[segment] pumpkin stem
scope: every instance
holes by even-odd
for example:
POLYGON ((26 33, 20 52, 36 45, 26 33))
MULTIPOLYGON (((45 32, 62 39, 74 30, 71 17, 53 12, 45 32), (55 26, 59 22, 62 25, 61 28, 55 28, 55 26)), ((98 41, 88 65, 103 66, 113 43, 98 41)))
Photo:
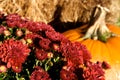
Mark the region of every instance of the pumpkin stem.
POLYGON ((106 42, 108 38, 113 37, 111 36, 116 36, 116 34, 112 33, 108 28, 105 22, 105 18, 107 13, 110 12, 106 7, 103 7, 99 5, 97 5, 94 10, 93 12, 94 12, 92 15, 90 22, 88 26, 89 26, 89 28, 86 33, 84 37, 81 39, 93 38, 91 39, 98 40, 98 39, 104 42, 106 42))

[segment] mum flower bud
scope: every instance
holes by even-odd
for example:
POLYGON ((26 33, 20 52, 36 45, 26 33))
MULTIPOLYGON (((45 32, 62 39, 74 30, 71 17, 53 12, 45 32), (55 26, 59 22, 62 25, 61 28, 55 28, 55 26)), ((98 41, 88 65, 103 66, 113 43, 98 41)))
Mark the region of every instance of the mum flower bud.
POLYGON ((48 58, 52 58, 53 57, 53 53, 51 52, 50 52, 47 54, 48 58))
POLYGON ((6 36, 12 35, 11 34, 9 30, 8 30, 4 30, 3 34, 6 36))
POLYGON ((53 47, 55 51, 59 50, 59 45, 57 44, 53 44, 53 47))
POLYGON ((19 40, 24 44, 26 44, 26 40, 24 39, 19 40))
POLYGON ((27 43, 32 43, 32 39, 27 39, 27 41, 26 39, 27 43))
POLYGON ((0 68, 0 73, 3 73, 7 71, 7 69, 5 65, 1 65, 0 68))
POLYGON ((17 36, 20 37, 24 34, 23 33, 21 30, 17 30, 16 33, 17 36))

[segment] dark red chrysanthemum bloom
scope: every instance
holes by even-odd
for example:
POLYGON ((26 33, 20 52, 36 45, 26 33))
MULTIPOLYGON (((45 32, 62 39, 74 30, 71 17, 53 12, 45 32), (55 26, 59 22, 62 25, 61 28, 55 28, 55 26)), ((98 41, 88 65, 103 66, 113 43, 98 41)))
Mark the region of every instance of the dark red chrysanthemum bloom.
POLYGON ((27 28, 31 31, 33 32, 44 31, 54 31, 54 30, 51 26, 46 24, 42 22, 36 22, 30 21, 26 24, 28 24, 27 28))
POLYGON ((48 53, 41 49, 36 49, 35 53, 37 58, 37 59, 42 60, 46 59, 47 58, 48 58, 47 54, 48 53))
MULTIPOLYGON (((63 42, 63 44, 62 42, 60 46, 62 53, 62 54, 67 60, 72 62, 72 63, 76 65, 80 65, 84 63, 83 54, 84 56, 83 50, 78 48, 79 47, 82 45, 78 46, 77 47, 75 43, 67 42, 63 42)), ((85 55, 88 56, 90 55, 85 55)))
POLYGON ((2 26, 0 26, 0 33, 1 35, 4 31, 5 29, 6 31, 6 27, 2 26))
POLYGON ((69 53, 67 57, 65 57, 69 59, 67 60, 69 60, 76 65, 80 65, 84 63, 83 58, 83 54, 82 50, 78 51, 74 48, 72 50, 72 46, 69 50, 68 48, 69 52, 69 53))
POLYGON ((49 46, 51 42, 49 39, 47 39, 43 38, 43 39, 39 41, 39 45, 44 49, 46 50, 50 49, 50 46, 49 46))
POLYGON ((9 27, 13 27, 17 26, 17 23, 21 20, 21 16, 17 14, 10 14, 6 16, 6 20, 7 24, 9 27))
POLYGON ((78 80, 77 77, 77 75, 71 71, 69 70, 62 69, 60 72, 60 76, 61 80, 78 80))
POLYGON ((51 80, 51 77, 50 79, 49 74, 40 67, 36 66, 34 71, 32 73, 30 77, 30 80, 51 80))
POLYGON ((53 31, 47 31, 45 32, 47 37, 53 41, 61 41, 62 36, 59 32, 53 31))
POLYGON ((101 66, 101 64, 97 63, 88 62, 87 66, 83 71, 83 76, 85 80, 105 80, 105 78, 104 74, 105 74, 101 66))
POLYGON ((35 32, 39 31, 39 27, 40 29, 39 24, 38 22, 29 21, 28 23, 27 21, 27 29, 33 32, 35 32))
POLYGON ((17 72, 21 72, 22 64, 23 63, 24 63, 26 59, 30 52, 30 50, 27 45, 24 44, 20 41, 12 39, 8 39, 10 40, 5 40, 0 46, 0 58, 1 58, 3 62, 7 63, 7 67, 9 68, 12 67, 13 71, 17 72))
POLYGON ((27 34, 26 34, 24 38, 29 44, 29 46, 33 46, 31 47, 38 45, 39 45, 39 40, 43 38, 43 37, 35 33, 29 33, 27 34), (30 43, 29 41, 30 39, 30 43))
POLYGON ((91 55, 89 51, 87 49, 85 45, 81 44, 78 42, 74 42, 74 44, 73 44, 77 49, 78 50, 82 50, 83 54, 83 58, 84 62, 90 61, 91 57, 91 55))
POLYGON ((42 39, 42 36, 39 35, 35 33, 30 33, 26 34, 24 38, 25 38, 25 40, 29 39, 34 40, 36 38, 42 39))
POLYGON ((66 41, 61 41, 60 44, 60 51, 62 54, 62 55, 66 56, 65 55, 67 51, 67 47, 72 43, 68 40, 64 40, 66 41))
POLYGON ((38 22, 39 31, 55 31, 53 27, 49 25, 42 22, 38 22))
POLYGON ((74 72, 76 68, 80 67, 75 65, 72 63, 73 62, 67 61, 67 64, 63 66, 63 70, 64 68, 65 70, 74 72))
POLYGON ((106 69, 110 69, 112 67, 105 61, 103 61, 102 64, 102 68, 106 69))
POLYGON ((28 26, 28 22, 30 22, 26 19, 21 19, 17 22, 16 26, 17 24, 17 27, 22 28, 26 28, 28 26))

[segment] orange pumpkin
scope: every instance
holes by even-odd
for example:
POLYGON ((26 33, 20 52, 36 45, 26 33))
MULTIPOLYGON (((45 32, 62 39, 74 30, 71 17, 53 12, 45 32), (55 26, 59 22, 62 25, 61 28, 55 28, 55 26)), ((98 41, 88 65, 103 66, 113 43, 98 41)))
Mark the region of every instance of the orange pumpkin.
POLYGON ((91 53, 92 55, 92 61, 96 62, 97 61, 106 61, 110 64, 111 68, 112 69, 106 70, 105 76, 106 78, 106 80, 120 80, 120 36, 119 38, 120 32, 120 28, 111 24, 106 24, 105 21, 105 17, 107 10, 106 8, 101 6, 97 6, 96 10, 94 11, 98 12, 92 16, 94 16, 92 20, 93 20, 93 23, 90 25, 85 25, 81 27, 75 29, 69 30, 63 33, 68 39, 72 41, 76 41, 80 42, 85 45, 86 45, 86 46, 91 53), (84 32, 84 31, 86 31, 85 35, 84 32), (97 16, 97 20, 96 18, 97 16), (118 35, 115 35, 116 34, 118 35))

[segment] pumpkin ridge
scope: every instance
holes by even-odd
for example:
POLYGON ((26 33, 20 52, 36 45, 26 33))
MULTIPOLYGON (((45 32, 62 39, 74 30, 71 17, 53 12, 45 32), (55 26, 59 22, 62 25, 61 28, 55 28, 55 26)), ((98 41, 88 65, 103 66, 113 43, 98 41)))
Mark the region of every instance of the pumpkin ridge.
POLYGON ((106 43, 104 44, 105 43, 100 44, 102 45, 102 53, 100 54, 104 54, 102 56, 103 60, 109 63, 113 61, 113 60, 110 59, 110 57, 113 57, 109 54, 110 52, 107 46, 106 47, 106 43))
MULTIPOLYGON (((120 56, 119 56, 120 55, 120 49, 117 48, 119 47, 120 43, 116 43, 116 42, 118 39, 117 40, 114 38, 114 40, 116 40, 116 41, 113 42, 112 40, 108 40, 111 41, 110 43, 106 43, 106 45, 109 49, 112 49, 111 52, 109 52, 111 54, 111 57, 113 57, 114 60, 113 60, 115 64, 115 60, 117 60, 117 58, 120 64, 120 56), (117 44, 114 46, 114 44, 117 44), (116 55, 114 55, 115 53, 116 55), (112 44, 113 44, 113 45, 112 44), (116 46, 116 47, 115 47, 116 46)), ((120 40, 120 39, 119 40, 120 40)))
POLYGON ((88 46, 86 46, 88 50, 90 51, 91 48, 93 44, 93 41, 91 41, 89 38, 88 40, 84 40, 80 42, 85 45, 88 45, 88 46), (89 44, 89 45, 88 44, 89 44))
POLYGON ((102 61, 102 57, 100 57, 101 55, 101 44, 98 44, 101 42, 98 41, 94 42, 93 40, 93 43, 91 47, 92 60, 95 62, 96 61, 102 61), (96 48, 95 49, 95 47, 96 47, 96 48))

